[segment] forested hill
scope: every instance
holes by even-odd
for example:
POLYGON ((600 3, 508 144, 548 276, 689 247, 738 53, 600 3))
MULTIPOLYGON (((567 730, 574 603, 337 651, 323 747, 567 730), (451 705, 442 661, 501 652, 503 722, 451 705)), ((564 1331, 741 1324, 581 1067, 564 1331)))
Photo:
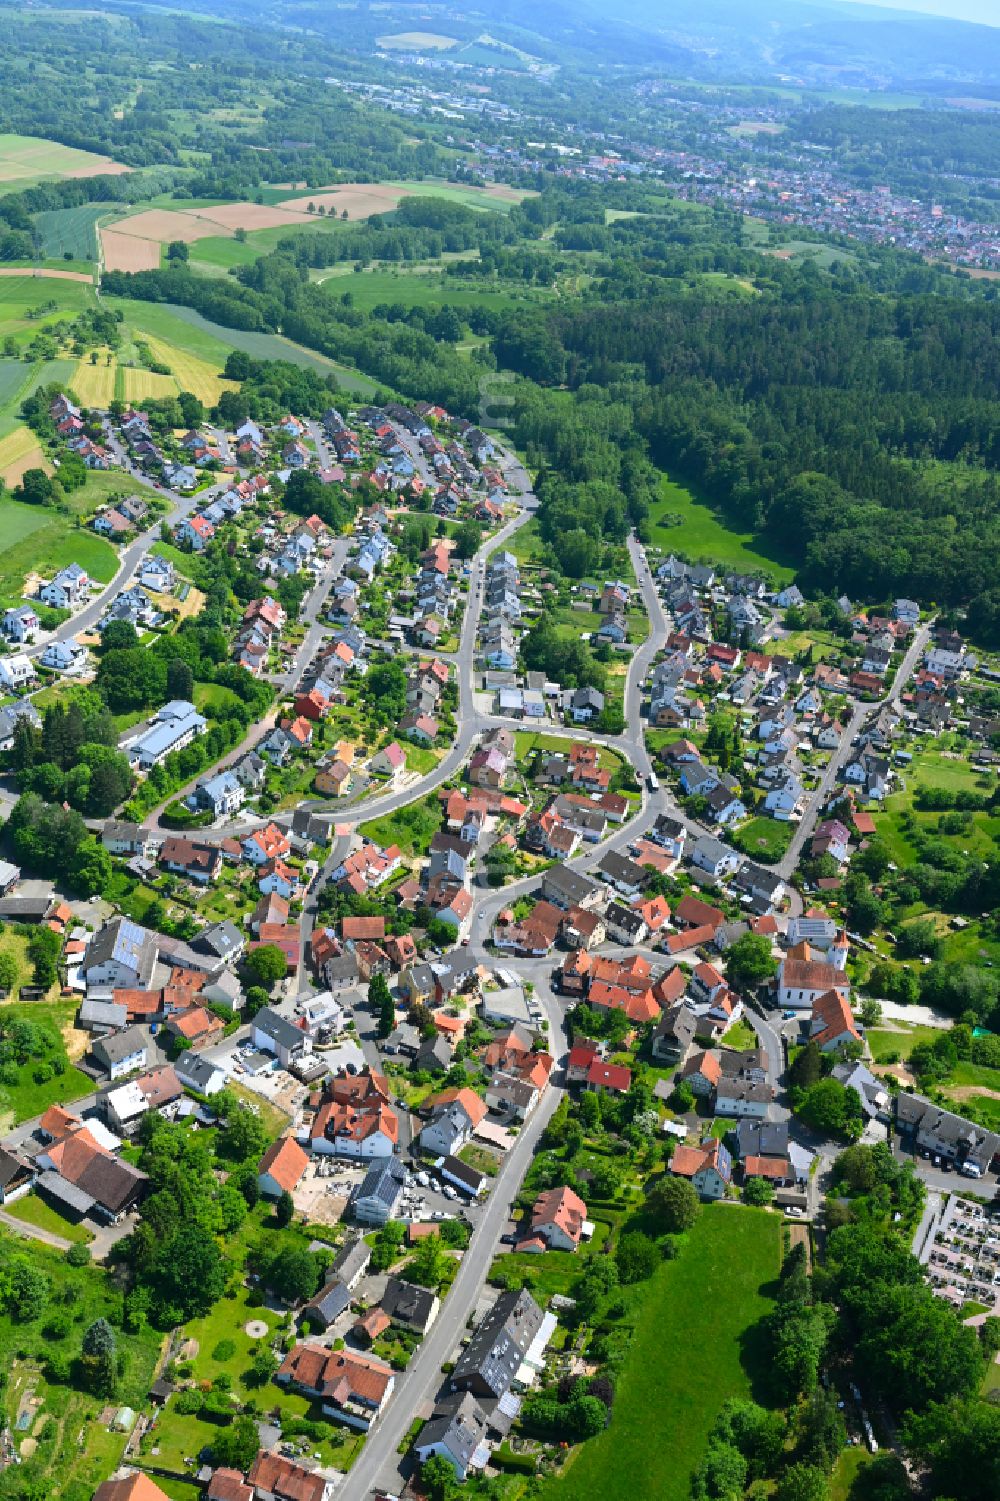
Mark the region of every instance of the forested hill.
POLYGON ((506 321, 495 341, 500 363, 547 384, 617 387, 628 393, 638 428, 656 462, 694 483, 740 527, 762 528, 798 559, 803 580, 814 589, 877 599, 895 590, 949 605, 972 601, 983 620, 1000 611, 1000 564, 994 544, 1000 499, 996 470, 1000 457, 1000 310, 995 303, 859 293, 815 295, 789 287, 785 296, 722 300, 679 294, 650 302, 519 313, 506 321))

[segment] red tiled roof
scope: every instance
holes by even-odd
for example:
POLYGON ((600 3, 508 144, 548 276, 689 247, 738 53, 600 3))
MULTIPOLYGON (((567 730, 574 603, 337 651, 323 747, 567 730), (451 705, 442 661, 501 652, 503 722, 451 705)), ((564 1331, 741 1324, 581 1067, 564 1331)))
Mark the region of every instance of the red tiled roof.
POLYGON ((258 1175, 268 1174, 283 1190, 291 1191, 301 1179, 308 1165, 309 1159, 306 1153, 294 1138, 288 1136, 278 1139, 265 1153, 258 1164, 258 1175))

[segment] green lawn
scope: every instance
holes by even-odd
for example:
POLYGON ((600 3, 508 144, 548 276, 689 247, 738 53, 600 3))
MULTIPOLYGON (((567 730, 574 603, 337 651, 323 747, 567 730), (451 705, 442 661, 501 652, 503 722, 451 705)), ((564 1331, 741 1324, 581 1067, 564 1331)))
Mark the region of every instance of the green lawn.
POLYGON ((726 1031, 723 1041, 723 1046, 730 1049, 741 1050, 756 1048, 758 1044, 757 1036, 753 1029, 747 1021, 741 1020, 726 1031))
POLYGON ((968 1086, 989 1089, 1000 1090, 1000 1070, 966 1061, 958 1061, 949 1081, 953 1086, 968 1086))
POLYGON ((689 1501, 691 1474, 701 1459, 708 1433, 725 1399, 755 1393, 766 1380, 766 1355, 756 1330, 771 1307, 770 1294, 781 1264, 781 1224, 777 1215, 717 1204, 705 1209, 676 1261, 662 1265, 647 1286, 636 1334, 618 1381, 613 1421, 606 1431, 580 1448, 564 1476, 542 1485, 541 1494, 556 1501, 591 1501, 595 1498, 640 1497, 666 1501, 689 1501))
POLYGON ((44 1111, 50 1104, 71 1102, 93 1092, 93 1080, 68 1063, 64 1034, 73 1025, 78 1003, 72 1000, 5 1005, 0 1013, 0 1022, 12 1018, 29 1021, 38 1027, 44 1038, 45 1051, 18 1068, 17 1083, 0 1086, 0 1130, 5 1130, 44 1111), (51 1075, 38 1082, 35 1077, 36 1072, 51 1075), (53 1065, 63 1067, 61 1074, 54 1072, 53 1065))
POLYGON ((432 747, 413 744, 404 741, 403 745, 407 770, 420 775, 425 775, 434 770, 443 753, 436 750, 432 747))
POLYGON ((441 803, 434 793, 427 798, 406 806, 393 813, 361 824, 358 831, 365 837, 384 847, 396 844, 404 855, 426 854, 433 836, 442 828, 441 803))
POLYGON ((31 1194, 7 1206, 7 1212, 24 1223, 60 1236, 71 1242, 87 1243, 93 1239, 91 1232, 81 1225, 71 1223, 46 1202, 35 1194, 31 1194))
POLYGON ((906 1030, 899 1031, 876 1028, 868 1029, 865 1034, 874 1059, 879 1062, 894 1053, 904 1060, 908 1058, 914 1046, 921 1043, 934 1041, 942 1034, 940 1029, 927 1026, 898 1023, 906 1030))
POLYGON ((508 291, 496 290, 487 282, 443 275, 431 270, 423 271, 370 270, 337 275, 338 267, 319 273, 317 278, 331 296, 338 299, 349 291, 354 306, 369 312, 374 306, 399 302, 407 307, 452 306, 458 310, 485 307, 497 312, 506 312, 517 305, 540 300, 538 295, 516 298, 508 291))
MULTIPOLYGON (((518 762, 524 763, 535 750, 548 754, 567 753, 572 742, 568 737, 549 735, 533 731, 515 731, 515 751, 518 762)), ((622 764, 622 758, 614 751, 601 744, 598 758, 599 766, 614 773, 622 764)), ((585 730, 581 730, 580 739, 584 743, 587 739, 585 730)))
POLYGON ((754 817, 733 832, 734 846, 751 858, 766 863, 778 863, 790 845, 796 826, 793 822, 777 820, 765 815, 754 817))
POLYGON ((203 713, 217 713, 219 709, 227 707, 238 701, 237 696, 231 689, 219 684, 197 682, 195 685, 194 700, 197 709, 203 713))
POLYGON ((796 570, 782 562, 750 533, 735 532, 716 511, 697 499, 689 489, 664 476, 662 483, 662 505, 651 509, 649 519, 651 541, 665 551, 681 553, 696 561, 703 561, 738 570, 767 573, 776 583, 790 582, 796 570), (679 524, 672 524, 672 518, 679 518, 679 524))
POLYGON ((94 579, 108 583, 118 567, 118 553, 110 543, 91 532, 76 528, 73 520, 49 509, 22 505, 12 500, 4 499, 0 504, 0 601, 16 601, 21 599, 26 574, 34 571, 48 578, 62 567, 77 560, 94 579))
POLYGON ((861 1443, 844 1449, 839 1457, 830 1481, 830 1501, 847 1501, 854 1483, 860 1471, 871 1459, 869 1452, 861 1443))

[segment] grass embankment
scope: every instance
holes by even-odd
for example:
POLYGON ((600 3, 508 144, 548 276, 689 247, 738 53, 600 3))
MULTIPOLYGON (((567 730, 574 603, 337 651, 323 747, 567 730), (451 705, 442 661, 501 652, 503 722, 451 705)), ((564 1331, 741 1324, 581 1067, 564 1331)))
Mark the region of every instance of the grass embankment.
POLYGON ((6 1212, 26 1225, 59 1236, 72 1243, 88 1243, 94 1236, 84 1226, 70 1222, 54 1208, 34 1193, 5 1206, 6 1212))

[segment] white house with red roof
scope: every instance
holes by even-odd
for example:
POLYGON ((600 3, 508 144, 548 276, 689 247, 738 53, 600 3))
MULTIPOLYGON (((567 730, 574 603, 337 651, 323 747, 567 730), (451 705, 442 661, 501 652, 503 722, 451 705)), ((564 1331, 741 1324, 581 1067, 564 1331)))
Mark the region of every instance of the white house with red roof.
POLYGON ((194 515, 182 520, 178 525, 175 532, 175 537, 178 542, 190 545, 193 551, 201 551, 215 535, 215 528, 204 516, 194 515))
POLYGON ((575 1252, 585 1232, 587 1208, 583 1200, 569 1187, 563 1186, 542 1192, 532 1206, 529 1239, 518 1246, 519 1251, 533 1249, 532 1242, 538 1241, 540 1248, 575 1252))
POLYGON ((397 741, 393 741, 370 758, 367 764, 369 773, 374 776, 388 780, 392 783, 396 782, 406 769, 405 753, 397 741))
POLYGON ((284 1136, 277 1141, 265 1152, 258 1165, 258 1187, 263 1196, 276 1199, 286 1192, 291 1193, 303 1177, 309 1162, 308 1155, 292 1136, 284 1136))
POLYGON ((702 1198, 708 1200, 716 1200, 724 1198, 732 1177, 732 1161, 729 1151, 721 1141, 712 1137, 695 1146, 689 1146, 682 1143, 676 1147, 669 1163, 669 1171, 676 1176, 687 1178, 702 1198))
POLYGON ((288 836, 274 822, 270 822, 263 828, 255 831, 243 839, 241 846, 244 858, 250 863, 256 866, 263 866, 273 860, 282 859, 289 853, 291 846, 288 836))
POLYGON ((850 1005, 845 995, 835 990, 831 990, 816 998, 813 1003, 810 1030, 810 1040, 815 1042, 823 1052, 834 1052, 841 1046, 862 1041, 862 1036, 855 1022, 850 1005))

